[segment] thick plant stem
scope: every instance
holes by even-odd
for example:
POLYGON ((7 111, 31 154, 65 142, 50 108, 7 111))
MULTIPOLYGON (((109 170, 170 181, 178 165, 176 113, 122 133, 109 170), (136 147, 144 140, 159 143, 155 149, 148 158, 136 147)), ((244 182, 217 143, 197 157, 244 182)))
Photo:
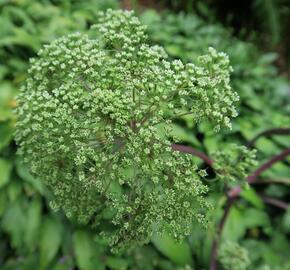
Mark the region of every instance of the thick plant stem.
POLYGON ((251 182, 252 185, 260 185, 275 184, 279 184, 290 185, 290 178, 286 178, 282 177, 280 178, 264 179, 263 177, 261 180, 261 178, 254 180, 256 181, 251 182))
POLYGON ((289 204, 286 203, 280 200, 266 196, 261 196, 262 200, 267 203, 282 209, 286 211, 289 207, 289 204))
POLYGON ((179 151, 184 153, 188 153, 198 157, 204 161, 207 165, 212 166, 213 162, 213 160, 212 160, 205 154, 204 153, 197 150, 192 147, 183 145, 176 144, 172 144, 171 146, 173 150, 179 151))
POLYGON ((265 136, 282 135, 290 135, 290 128, 272 128, 274 129, 269 129, 262 132, 256 135, 252 140, 248 142, 247 146, 248 148, 252 148, 257 140, 261 137, 265 136))
POLYGON ((218 248, 224 226, 227 218, 229 214, 231 208, 237 196, 233 197, 229 196, 228 197, 225 208, 223 214, 223 215, 218 225, 215 237, 214 238, 211 251, 210 264, 210 270, 217 270, 217 256, 218 248))
POLYGON ((268 161, 262 165, 257 169, 250 175, 247 178, 247 182, 250 183, 254 182, 264 171, 268 169, 272 166, 277 162, 283 160, 286 156, 290 155, 290 147, 286 149, 279 154, 275 156, 268 161))

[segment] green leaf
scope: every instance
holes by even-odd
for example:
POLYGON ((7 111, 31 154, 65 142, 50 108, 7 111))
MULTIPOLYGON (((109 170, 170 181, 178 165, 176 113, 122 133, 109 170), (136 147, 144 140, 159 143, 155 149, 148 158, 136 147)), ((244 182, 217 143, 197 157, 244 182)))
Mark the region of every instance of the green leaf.
POLYGON ((7 198, 7 194, 5 190, 1 190, 0 193, 0 217, 2 216, 6 209, 8 204, 9 203, 7 198))
POLYGON ((25 226, 26 222, 26 218, 23 207, 23 201, 18 200, 14 202, 9 204, 3 217, 1 226, 3 230, 7 232, 10 236, 10 243, 12 247, 19 247, 22 245, 23 241, 24 234, 23 230, 25 226))
POLYGON ((116 270, 126 270, 128 267, 128 262, 124 259, 116 257, 110 256, 109 256, 106 261, 106 265, 109 267, 111 268, 109 269, 116 270))
POLYGON ((41 269, 45 269, 48 265, 53 259, 57 253, 59 249, 61 243, 62 237, 62 229, 61 225, 56 219, 51 217, 47 217, 44 221, 42 227, 42 229, 40 237, 40 263, 41 269))
POLYGON ((8 121, 3 123, 0 122, 0 150, 1 150, 9 144, 12 139, 13 133, 13 129, 11 123, 8 121))
POLYGON ((226 222, 223 232, 223 237, 227 240, 236 241, 243 237, 248 229, 260 227, 267 228, 270 226, 270 221, 268 216, 266 212, 253 208, 247 208, 241 209, 237 207, 232 207, 226 222))
POLYGON ((289 233, 290 231, 290 207, 288 207, 288 208, 285 214, 284 213, 283 222, 283 227, 285 231, 289 233))
POLYGON ((39 232, 41 221, 41 203, 39 199, 34 199, 29 205, 29 206, 27 214, 27 222, 25 228, 25 241, 27 245, 30 250, 34 250, 37 239, 39 236, 39 232))
POLYGON ((65 264, 64 264, 58 264, 54 266, 53 270, 67 270, 71 268, 67 265, 65 264))
POLYGON ((22 184, 18 181, 11 181, 7 188, 7 193, 10 201, 12 202, 16 200, 20 197, 21 197, 22 193, 22 184))
POLYGON ((83 230, 79 230, 74 233, 73 239, 74 245, 74 249, 76 257, 78 267, 82 270, 95 270, 104 269, 104 267, 103 263, 98 260, 98 255, 96 247, 93 242, 92 237, 87 231, 83 230))
POLYGON ((266 53, 262 55, 261 56, 259 59, 259 63, 264 65, 266 64, 270 64, 274 62, 278 57, 278 54, 274 52, 270 52, 272 53, 266 53))
POLYGON ((200 144, 198 140, 196 138, 192 132, 187 129, 174 124, 172 126, 172 130, 170 134, 171 135, 178 138, 180 141, 189 143, 193 145, 199 146, 200 144))
POLYGON ((191 250, 190 249, 189 245, 185 242, 179 243, 177 242, 169 236, 168 235, 164 235, 161 237, 155 236, 152 240, 153 243, 157 249, 172 261, 176 264, 180 266, 184 266, 188 264, 192 264, 191 250))
POLYGON ((227 240, 236 241, 241 238, 244 234, 246 229, 245 228, 243 221, 243 216, 242 211, 241 211, 236 207, 232 207, 230 210, 229 214, 224 227, 223 233, 223 237, 227 240))
POLYGON ((16 169, 17 173, 22 179, 26 181, 37 191, 41 194, 43 195, 45 191, 45 188, 43 182, 38 179, 34 178, 30 173, 27 167, 23 164, 19 158, 17 158, 16 161, 16 169))
POLYGON ((259 138, 259 139, 256 143, 256 148, 260 151, 264 153, 266 154, 264 155, 271 156, 277 154, 278 151, 279 153, 279 149, 270 139, 264 138, 259 138))
POLYGON ((36 37, 35 35, 32 35, 20 27, 13 27, 12 30, 12 35, 6 37, 1 39, 0 42, 0 46, 15 45, 19 45, 26 46, 36 51, 41 47, 40 42, 36 37))
POLYGON ((181 48, 179 46, 173 45, 169 45, 165 46, 166 53, 167 51, 170 55, 175 56, 180 56, 178 55, 182 54, 181 48))
POLYGON ((259 209, 263 209, 264 207, 264 203, 262 199, 261 199, 253 188, 249 187, 245 189, 240 193, 241 197, 242 197, 253 205, 257 207, 259 209))
POLYGON ((0 121, 5 121, 11 119, 13 115, 12 112, 12 105, 11 107, 14 89, 11 83, 6 81, 4 82, 0 82, 0 121))
POLYGON ((270 223, 269 217, 266 212, 253 208, 247 208, 243 213, 243 217, 244 223, 246 228, 251 228, 261 226, 261 227, 265 227, 269 225, 270 223))
POLYGON ((1 158, 0 159, 0 188, 7 184, 10 178, 10 176, 12 168, 12 163, 5 159, 1 158))

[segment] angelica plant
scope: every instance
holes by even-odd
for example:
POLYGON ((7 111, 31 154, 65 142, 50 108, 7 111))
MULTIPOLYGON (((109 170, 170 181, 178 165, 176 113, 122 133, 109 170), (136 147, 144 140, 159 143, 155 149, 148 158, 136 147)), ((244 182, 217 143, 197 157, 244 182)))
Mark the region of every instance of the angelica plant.
POLYGON ((223 243, 219 251, 219 260, 225 270, 243 270, 247 269, 250 264, 250 261, 248 252, 245 248, 241 247, 238 243, 228 241, 224 243, 223 243))
POLYGON ((62 208, 68 217, 84 224, 89 224, 106 237, 113 248, 118 249, 146 243, 154 233, 161 234, 165 231, 180 240, 190 233, 192 221, 206 223, 206 215, 210 206, 205 197, 208 189, 201 179, 203 174, 189 155, 172 150, 171 122, 181 115, 191 114, 196 123, 205 120, 211 121, 215 130, 231 126, 230 119, 237 115, 235 105, 239 96, 230 88, 230 76, 231 68, 227 55, 209 47, 207 55, 200 56, 194 63, 183 64, 180 60, 169 61, 165 52, 161 47, 150 45, 146 33, 146 27, 141 24, 131 11, 109 11, 100 14, 99 21, 87 34, 76 33, 56 40, 39 51, 37 58, 32 59, 28 77, 18 97, 18 118, 15 137, 24 162, 28 163, 32 173, 44 181, 54 194, 54 200, 50 203, 54 209, 62 208))
POLYGON ((232 145, 227 149, 219 150, 212 154, 212 156, 215 161, 214 166, 213 166, 218 176, 218 179, 223 183, 235 183, 237 182, 241 184, 246 184, 245 180, 251 168, 257 165, 256 156, 256 149, 251 150, 246 148, 245 146, 232 145))

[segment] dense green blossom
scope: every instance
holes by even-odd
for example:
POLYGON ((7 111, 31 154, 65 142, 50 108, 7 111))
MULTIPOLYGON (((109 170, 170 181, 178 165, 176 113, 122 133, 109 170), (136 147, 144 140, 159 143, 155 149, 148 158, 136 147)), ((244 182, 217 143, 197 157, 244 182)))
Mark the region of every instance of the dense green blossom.
POLYGON ((250 169, 256 165, 257 165, 256 156, 256 150, 248 150, 246 146, 231 145, 228 149, 224 149, 216 152, 212 155, 214 160, 214 168, 219 180, 222 180, 223 183, 235 182, 237 181, 242 183, 246 183, 245 180, 248 175, 250 169))
POLYGON ((55 199, 51 204, 53 208, 62 208, 67 216, 85 224, 91 224, 97 230, 108 236, 112 246, 119 248, 143 243, 149 240, 153 233, 160 233, 167 231, 177 239, 181 239, 190 233, 190 229, 193 219, 205 224, 207 210, 209 206, 205 198, 207 187, 201 182, 201 175, 191 156, 172 151, 171 147, 170 122, 179 115, 192 114, 196 122, 206 118, 212 122, 217 131, 223 126, 230 127, 230 118, 237 116, 234 105, 238 98, 237 94, 231 90, 229 83, 229 74, 231 70, 227 56, 209 47, 208 54, 197 58, 195 63, 184 64, 178 60, 169 62, 163 49, 157 46, 149 46, 144 28, 131 11, 108 11, 100 15, 100 23, 93 27, 89 35, 77 33, 58 39, 40 50, 37 59, 32 59, 28 78, 18 98, 17 113, 19 117, 17 125, 16 140, 19 145, 19 152, 30 166, 32 172, 46 183, 54 193, 55 199))
POLYGON ((238 243, 228 241, 224 243, 220 246, 219 253, 219 260, 225 270, 243 270, 247 269, 250 264, 250 260, 249 257, 248 252, 245 248, 241 247, 238 243))

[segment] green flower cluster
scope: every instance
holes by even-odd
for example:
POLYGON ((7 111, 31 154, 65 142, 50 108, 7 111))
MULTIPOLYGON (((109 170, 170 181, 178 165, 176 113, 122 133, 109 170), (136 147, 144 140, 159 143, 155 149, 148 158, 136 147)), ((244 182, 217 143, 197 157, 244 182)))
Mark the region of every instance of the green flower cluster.
POLYGON ((229 74, 231 70, 227 56, 210 48, 207 55, 199 57, 195 64, 183 64, 179 59, 172 62, 166 61, 167 55, 161 47, 148 45, 145 29, 131 11, 108 11, 100 15, 99 23, 93 27, 88 35, 77 33, 58 39, 40 50, 37 59, 32 59, 27 81, 18 97, 16 140, 19 145, 19 153, 29 165, 32 172, 46 183, 53 192, 55 199, 51 204, 54 209, 62 208, 67 216, 84 224, 91 224, 95 229, 107 236, 111 245, 117 249, 146 243, 154 233, 168 232, 177 239, 181 239, 190 233, 192 221, 206 223, 206 215, 209 205, 204 196, 208 189, 201 181, 198 169, 191 156, 172 151, 170 139, 170 124, 173 118, 185 113, 193 114, 196 122, 206 118, 214 123, 216 131, 223 126, 230 127, 230 118, 237 115, 234 105, 238 98, 229 85, 229 74))
POLYGON ((240 146, 232 144, 228 149, 215 152, 212 156, 214 160, 214 168, 218 178, 220 180, 224 183, 236 182, 237 181, 241 183, 241 184, 246 183, 245 180, 251 168, 257 165, 256 156, 256 149, 250 150, 244 146, 240 146))
POLYGON ((224 243, 220 246, 219 253, 219 260, 225 270, 243 270, 247 269, 250 264, 250 260, 249 257, 248 252, 245 248, 241 247, 238 243, 228 241, 224 243))

